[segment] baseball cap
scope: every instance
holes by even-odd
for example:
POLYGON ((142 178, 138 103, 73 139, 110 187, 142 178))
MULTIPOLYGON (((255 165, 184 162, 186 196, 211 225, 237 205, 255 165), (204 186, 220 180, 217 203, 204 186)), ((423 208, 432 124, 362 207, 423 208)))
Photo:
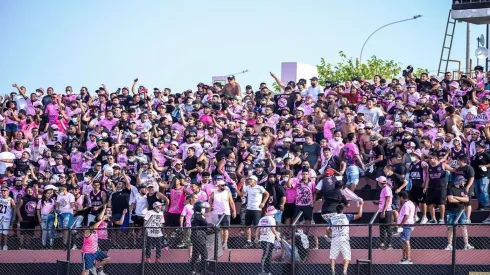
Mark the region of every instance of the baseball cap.
POLYGON ((153 203, 153 206, 154 208, 158 206, 162 206, 162 203, 157 201, 153 203))
POLYGON ((1 188, 1 191, 9 191, 9 188, 4 186, 4 187, 1 188))
POLYGON ((312 81, 318 81, 318 77, 315 76, 310 79, 312 81))
POLYGON ((370 137, 370 141, 375 141, 379 140, 378 136, 373 135, 373 136, 370 137))
POLYGON ((256 176, 252 175, 253 176, 250 176, 247 178, 255 181, 258 181, 258 178, 256 176))
POLYGON ((403 127, 402 123, 400 122, 395 122, 394 125, 396 128, 400 128, 403 127))
POLYGON ((379 176, 381 177, 377 177, 375 180, 378 182, 383 182, 383 183, 387 182, 387 178, 384 176, 379 176))

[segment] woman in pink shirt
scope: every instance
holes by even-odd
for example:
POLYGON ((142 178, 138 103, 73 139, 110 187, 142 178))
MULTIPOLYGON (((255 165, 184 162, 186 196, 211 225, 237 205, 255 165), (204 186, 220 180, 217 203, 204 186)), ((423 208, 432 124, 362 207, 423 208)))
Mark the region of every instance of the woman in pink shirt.
POLYGON ((180 228, 184 227, 184 219, 185 221, 185 225, 186 229, 183 231, 185 232, 183 238, 182 245, 184 246, 186 245, 189 253, 189 257, 193 256, 192 255, 192 243, 190 239, 191 231, 190 226, 191 228, 191 219, 194 212, 193 209, 194 204, 198 201, 198 198, 196 194, 190 194, 187 200, 188 202, 184 207, 180 217, 180 228))
POLYGON ((54 213, 55 209, 55 201, 53 198, 53 189, 45 189, 42 195, 42 197, 38 202, 36 207, 37 211, 38 220, 41 221, 42 235, 42 241, 43 247, 46 247, 48 236, 49 238, 49 243, 51 247, 53 246, 54 236, 55 231, 54 230, 54 221, 55 217, 54 213))
POLYGON ((286 201, 284 207, 283 216, 285 219, 285 223, 286 225, 290 225, 294 216, 295 210, 295 205, 297 189, 297 183, 299 179, 293 177, 288 173, 286 174, 282 174, 281 177, 281 182, 284 183, 284 187, 286 195, 286 201))
POLYGON ((379 216, 379 223, 384 225, 380 225, 380 249, 389 249, 391 246, 392 232, 391 228, 392 218, 392 200, 393 196, 391 188, 388 184, 388 180, 385 176, 381 176, 375 179, 381 189, 380 198, 378 202, 379 216))
POLYGON ((180 224, 180 216, 183 210, 185 201, 185 188, 183 184, 184 180, 180 174, 175 177, 175 184, 170 191, 170 203, 168 212, 167 217, 167 225, 171 227, 178 227, 180 224))
POLYGON ((5 126, 5 131, 8 139, 10 140, 18 129, 18 123, 20 120, 16 106, 16 103, 13 101, 9 101, 7 104, 7 109, 4 113, 5 121, 6 125, 5 126))

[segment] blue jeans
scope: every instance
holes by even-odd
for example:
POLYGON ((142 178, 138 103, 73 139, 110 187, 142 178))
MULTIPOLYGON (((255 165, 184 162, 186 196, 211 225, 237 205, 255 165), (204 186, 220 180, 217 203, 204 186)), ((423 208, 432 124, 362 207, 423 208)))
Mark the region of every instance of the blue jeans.
POLYGON ((53 245, 54 235, 55 235, 54 226, 54 222, 55 218, 54 214, 48 214, 46 215, 41 215, 41 219, 42 237, 42 242, 43 246, 46 246, 47 240, 49 236, 49 239, 50 245, 53 245))
POLYGON ((489 181, 488 177, 484 177, 484 178, 474 180, 475 190, 476 196, 480 205, 484 207, 488 207, 489 205, 489 194, 488 196, 489 181))
POLYGON ((346 184, 349 185, 353 184, 357 185, 359 183, 360 171, 359 167, 355 165, 351 165, 353 166, 348 166, 346 169, 346 184))

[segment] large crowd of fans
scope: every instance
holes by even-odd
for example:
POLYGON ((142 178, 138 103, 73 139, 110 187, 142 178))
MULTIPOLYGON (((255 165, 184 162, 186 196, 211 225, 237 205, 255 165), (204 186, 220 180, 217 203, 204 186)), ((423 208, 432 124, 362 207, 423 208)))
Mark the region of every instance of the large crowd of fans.
MULTIPOLYGON (((330 225, 345 224, 361 216, 338 216, 350 201, 363 202, 354 192, 366 184, 379 191, 379 212, 381 241, 380 248, 390 249, 392 236, 399 233, 404 241, 409 241, 412 223, 471 223, 471 198, 477 198, 479 210, 489 210, 488 194, 490 155, 487 151, 490 141, 490 76, 478 65, 472 75, 461 75, 456 80, 449 71, 442 77, 407 73, 403 81, 375 76, 370 80, 356 78, 344 82, 326 81, 321 86, 317 77, 282 83, 276 75, 270 74, 282 91, 273 93, 263 82, 257 89, 249 85, 243 89, 233 76, 229 76, 226 85, 198 83, 197 89, 176 93, 169 88, 148 90, 135 79, 131 88, 110 89, 104 85, 93 91, 84 86, 76 93, 70 85, 61 93, 50 87, 31 90, 13 83, 14 92, 1 98, 0 173, 1 186, 0 211, 0 248, 8 250, 10 229, 42 229, 41 242, 43 248, 53 246, 58 229, 73 227, 119 228, 110 234, 98 232, 98 245, 103 252, 110 247, 126 247, 131 240, 120 234, 133 227, 148 227, 148 248, 157 248, 157 262, 166 246, 159 227, 184 228, 180 247, 196 246, 205 234, 188 228, 219 220, 226 229, 234 218, 240 218, 249 249, 255 247, 254 238, 262 242, 265 258, 269 263, 274 241, 283 237, 275 229, 254 231, 249 226, 273 226, 279 223, 288 224, 302 211, 301 222, 307 225, 312 222, 314 201, 323 200, 321 213, 330 225), (392 231, 391 224, 400 225, 392 231)), ((95 253, 90 231, 86 231, 84 245, 89 261, 103 262, 107 255, 95 253)), ((207 257, 202 249, 189 249, 191 262, 207 257)), ((29 240, 30 230, 20 235, 21 249, 29 240)), ((228 248, 228 230, 221 231, 224 249, 228 248)), ((326 235, 334 239, 346 233, 331 231, 326 235)), ((67 246, 68 236, 66 229, 62 234, 63 243, 67 246)), ((472 249, 466 234, 465 249, 472 249)), ((404 249, 403 262, 411 262, 404 249)), ((130 231, 138 238, 142 231, 130 231)))

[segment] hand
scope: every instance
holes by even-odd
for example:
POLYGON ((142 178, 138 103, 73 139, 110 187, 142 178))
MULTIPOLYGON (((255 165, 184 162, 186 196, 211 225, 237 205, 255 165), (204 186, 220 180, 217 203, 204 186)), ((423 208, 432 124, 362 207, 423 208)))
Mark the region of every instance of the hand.
POLYGON ((423 191, 424 194, 428 193, 427 192, 427 188, 424 188, 423 191))
POLYGON ((123 211, 123 215, 126 215, 128 211, 129 210, 125 209, 123 211))
POLYGON ((262 203, 259 205, 259 209, 260 207, 261 209, 264 207, 264 203, 262 203))
POLYGON ((234 212, 233 211, 232 216, 233 219, 236 218, 236 212, 234 212))
POLYGON ((363 206, 364 205, 364 201, 362 199, 359 203, 360 206, 363 206))
POLYGON ((386 213, 384 212, 386 211, 384 211, 380 213, 380 218, 385 218, 386 213))
POLYGON ((395 190, 395 193, 398 194, 401 190, 399 188, 395 190))
POLYGON ((12 88, 13 87, 17 88, 19 86, 16 84, 12 84, 12 88))
POLYGON ((280 205, 280 211, 282 211, 283 213, 284 209, 284 205, 280 205))
POLYGON ((134 83, 137 83, 138 82, 138 78, 135 78, 134 81, 134 83))

